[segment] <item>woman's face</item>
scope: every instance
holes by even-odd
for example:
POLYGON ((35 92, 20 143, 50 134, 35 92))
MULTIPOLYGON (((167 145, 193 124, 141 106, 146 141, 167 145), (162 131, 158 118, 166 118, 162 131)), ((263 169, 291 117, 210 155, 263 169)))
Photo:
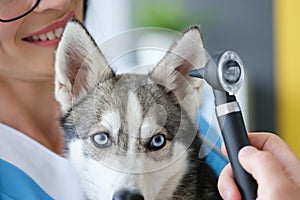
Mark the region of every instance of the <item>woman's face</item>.
POLYGON ((53 79, 53 69, 55 49, 56 49, 62 30, 69 19, 74 18, 82 20, 83 12, 83 0, 41 0, 37 8, 30 14, 16 21, 5 23, 0 23, 0 78, 9 77, 24 81, 46 80, 53 79))

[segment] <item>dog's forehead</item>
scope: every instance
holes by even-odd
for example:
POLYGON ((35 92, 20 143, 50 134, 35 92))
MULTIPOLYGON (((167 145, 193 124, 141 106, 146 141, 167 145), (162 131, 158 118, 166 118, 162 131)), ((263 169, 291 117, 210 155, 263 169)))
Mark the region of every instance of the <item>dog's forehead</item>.
POLYGON ((104 111, 101 115, 101 125, 105 126, 110 130, 114 130, 114 135, 118 135, 121 132, 127 132, 130 136, 140 138, 147 138, 152 136, 155 132, 160 130, 165 125, 167 118, 167 110, 166 105, 160 104, 153 99, 151 99, 149 94, 143 97, 139 94, 133 90, 129 90, 126 95, 122 97, 122 104, 120 101, 121 99, 119 99, 115 102, 119 105, 112 105, 109 110, 104 111), (122 131, 118 130, 122 128, 122 131))
POLYGON ((125 119, 125 123, 130 134, 131 135, 135 137, 138 137, 140 127, 143 121, 143 109, 141 104, 135 93, 133 91, 129 91, 128 96, 127 107, 124 119, 125 119))
POLYGON ((106 96, 105 98, 107 99, 119 109, 124 111, 124 112, 128 111, 128 107, 134 107, 139 106, 141 107, 140 112, 146 112, 155 104, 165 102, 164 104, 168 105, 167 100, 167 96, 166 92, 162 86, 155 83, 149 76, 145 75, 123 74, 125 75, 120 75, 114 78, 113 85, 110 86, 106 85, 100 89, 102 94, 106 96), (108 93, 107 88, 109 88, 109 92, 108 93))
MULTIPOLYGON (((168 112, 174 103, 173 99, 169 97, 163 87, 155 84, 148 76, 140 75, 123 75, 121 76, 117 76, 113 82, 113 86, 111 85, 103 84, 98 87, 98 91, 95 95, 99 97, 94 97, 95 99, 99 98, 95 106, 104 123, 105 124, 109 124, 109 120, 111 120, 111 124, 115 124, 114 131, 118 128, 123 128, 122 132, 124 131, 130 133, 131 136, 144 138, 151 137, 154 131, 160 131, 155 129, 161 128, 165 125, 168 112), (120 119, 113 121, 113 120, 112 115, 120 119)), ((116 136, 118 133, 115 133, 116 136)))

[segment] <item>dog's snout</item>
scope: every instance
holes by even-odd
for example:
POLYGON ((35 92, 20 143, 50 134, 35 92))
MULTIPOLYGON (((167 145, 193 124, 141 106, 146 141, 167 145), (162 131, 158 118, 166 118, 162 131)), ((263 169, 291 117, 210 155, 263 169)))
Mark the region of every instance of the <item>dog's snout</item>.
POLYGON ((134 192, 126 190, 121 190, 123 191, 116 192, 113 196, 113 200, 144 200, 144 197, 139 193, 134 191, 134 192))

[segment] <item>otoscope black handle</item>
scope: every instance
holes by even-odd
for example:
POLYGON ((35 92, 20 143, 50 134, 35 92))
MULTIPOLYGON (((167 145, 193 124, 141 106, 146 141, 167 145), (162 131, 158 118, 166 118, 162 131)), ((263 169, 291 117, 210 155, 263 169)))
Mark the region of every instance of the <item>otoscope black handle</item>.
POLYGON ((257 197, 257 183, 252 176, 243 169, 239 162, 238 157, 238 153, 241 148, 245 146, 250 145, 242 114, 240 110, 239 111, 239 106, 234 95, 230 95, 226 92, 226 102, 218 102, 218 98, 216 98, 216 109, 218 122, 220 127, 229 158, 233 171, 235 179, 240 191, 243 200, 255 200, 257 197), (226 105, 228 107, 229 104, 229 109, 225 109, 226 105))

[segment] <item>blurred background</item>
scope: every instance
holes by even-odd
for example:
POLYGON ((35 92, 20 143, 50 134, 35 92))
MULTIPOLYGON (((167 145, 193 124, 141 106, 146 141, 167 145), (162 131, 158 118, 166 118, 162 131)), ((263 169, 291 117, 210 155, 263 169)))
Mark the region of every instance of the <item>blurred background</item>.
MULTIPOLYGON (((247 125, 248 131, 263 131, 274 132, 284 138, 296 153, 300 156, 300 103, 300 61, 298 57, 300 45, 300 2, 296 0, 254 0, 250 1, 228 0, 224 1, 216 0, 146 0, 142 1, 134 0, 89 0, 88 13, 86 23, 88 29, 93 36, 105 55, 110 53, 105 51, 106 47, 114 45, 117 50, 128 44, 132 49, 142 42, 158 41, 163 46, 169 46, 177 33, 183 31, 189 26, 195 24, 200 25, 206 49, 211 56, 215 51, 233 50, 237 52, 243 60, 247 76, 243 89, 239 95, 247 125), (142 38, 125 34, 132 30, 138 30, 146 27, 155 27, 157 34, 138 33, 139 36, 146 35, 142 38), (122 40, 117 40, 119 35, 123 35, 122 40)), ((153 53, 146 55, 132 56, 127 52, 127 58, 113 59, 109 62, 121 63, 128 68, 147 63, 149 59, 158 61, 160 54, 153 53)))

